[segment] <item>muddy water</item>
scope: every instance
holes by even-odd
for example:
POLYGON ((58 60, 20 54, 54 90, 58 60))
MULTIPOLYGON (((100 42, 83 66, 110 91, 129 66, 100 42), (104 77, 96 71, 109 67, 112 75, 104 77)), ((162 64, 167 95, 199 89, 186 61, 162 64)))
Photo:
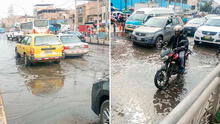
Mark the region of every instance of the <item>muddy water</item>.
POLYGON ((125 123, 130 124, 147 124, 145 123, 153 124, 158 123, 195 87, 208 73, 212 71, 216 66, 219 61, 215 55, 216 49, 208 47, 197 47, 193 45, 192 38, 190 38, 190 48, 194 53, 189 57, 189 61, 187 63, 187 73, 183 76, 179 78, 172 78, 172 86, 168 90, 164 91, 158 91, 154 84, 154 76, 157 70, 161 67, 162 63, 159 56, 160 51, 153 48, 149 48, 137 46, 133 46, 131 42, 126 39, 119 37, 114 37, 112 47, 112 89, 112 123, 117 124, 125 123))
POLYGON ((94 124, 98 123, 98 118, 91 109, 91 91, 92 85, 97 79, 102 77, 103 74, 108 74, 109 65, 108 58, 108 47, 104 46, 90 45, 90 50, 89 54, 84 56, 80 58, 69 58, 64 60, 59 64, 55 64, 51 63, 47 64, 37 64, 33 66, 27 67, 23 66, 23 59, 15 59, 14 49, 15 43, 7 40, 3 34, 0 38, 0 81, 1 79, 0 90, 4 101, 7 118, 9 124, 61 124, 94 124))

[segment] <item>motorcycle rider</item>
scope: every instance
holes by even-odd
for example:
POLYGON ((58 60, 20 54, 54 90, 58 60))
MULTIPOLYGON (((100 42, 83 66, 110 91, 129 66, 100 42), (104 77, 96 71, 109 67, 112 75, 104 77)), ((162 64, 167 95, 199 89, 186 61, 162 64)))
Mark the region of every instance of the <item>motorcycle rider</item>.
POLYGON ((178 25, 174 27, 175 35, 171 40, 172 46, 172 48, 173 50, 178 52, 179 54, 179 58, 180 64, 179 71, 182 75, 185 71, 185 63, 184 65, 185 58, 185 54, 188 49, 189 43, 189 42, 185 34, 184 33, 184 27, 180 25, 178 25), (181 41, 183 40, 188 42, 186 42, 182 43, 181 41))

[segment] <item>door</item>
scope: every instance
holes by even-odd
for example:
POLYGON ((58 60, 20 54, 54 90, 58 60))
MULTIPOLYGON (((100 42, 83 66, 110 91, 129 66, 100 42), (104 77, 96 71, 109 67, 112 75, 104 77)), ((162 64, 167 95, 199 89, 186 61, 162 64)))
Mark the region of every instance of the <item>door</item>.
POLYGON ((172 29, 173 31, 172 26, 172 19, 168 19, 166 25, 164 29, 164 39, 165 41, 169 41, 172 35, 171 36, 172 29))
POLYGON ((23 55, 25 52, 28 56, 30 52, 30 45, 32 40, 31 37, 27 36, 21 41, 20 50, 21 55, 23 55))

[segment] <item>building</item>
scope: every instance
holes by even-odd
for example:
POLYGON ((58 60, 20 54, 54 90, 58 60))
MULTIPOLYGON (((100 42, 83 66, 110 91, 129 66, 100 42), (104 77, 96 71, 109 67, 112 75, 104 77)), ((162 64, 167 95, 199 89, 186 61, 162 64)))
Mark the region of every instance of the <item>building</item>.
POLYGON ((65 19, 69 18, 68 13, 67 15, 67 10, 66 10, 59 8, 54 7, 54 4, 36 4, 34 7, 34 14, 38 19, 42 19, 57 20, 65 19))
MULTIPOLYGON (((108 5, 109 5, 107 1, 109 0, 100 0, 99 5, 97 1, 94 1, 90 2, 80 5, 79 4, 76 8, 77 18, 76 22, 77 20, 77 25, 84 25, 86 23, 97 23, 97 20, 99 20, 99 23, 103 23, 107 21, 108 19, 108 5)), ((72 17, 74 21, 75 14, 75 12, 72 16, 72 17)))

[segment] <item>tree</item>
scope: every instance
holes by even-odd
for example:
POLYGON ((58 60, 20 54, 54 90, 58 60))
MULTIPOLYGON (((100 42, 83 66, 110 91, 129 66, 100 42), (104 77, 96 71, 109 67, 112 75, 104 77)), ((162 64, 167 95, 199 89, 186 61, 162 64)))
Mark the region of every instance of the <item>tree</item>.
POLYGON ((207 12, 209 12, 209 14, 212 10, 212 1, 208 1, 210 2, 206 2, 202 5, 200 5, 200 11, 207 12))

